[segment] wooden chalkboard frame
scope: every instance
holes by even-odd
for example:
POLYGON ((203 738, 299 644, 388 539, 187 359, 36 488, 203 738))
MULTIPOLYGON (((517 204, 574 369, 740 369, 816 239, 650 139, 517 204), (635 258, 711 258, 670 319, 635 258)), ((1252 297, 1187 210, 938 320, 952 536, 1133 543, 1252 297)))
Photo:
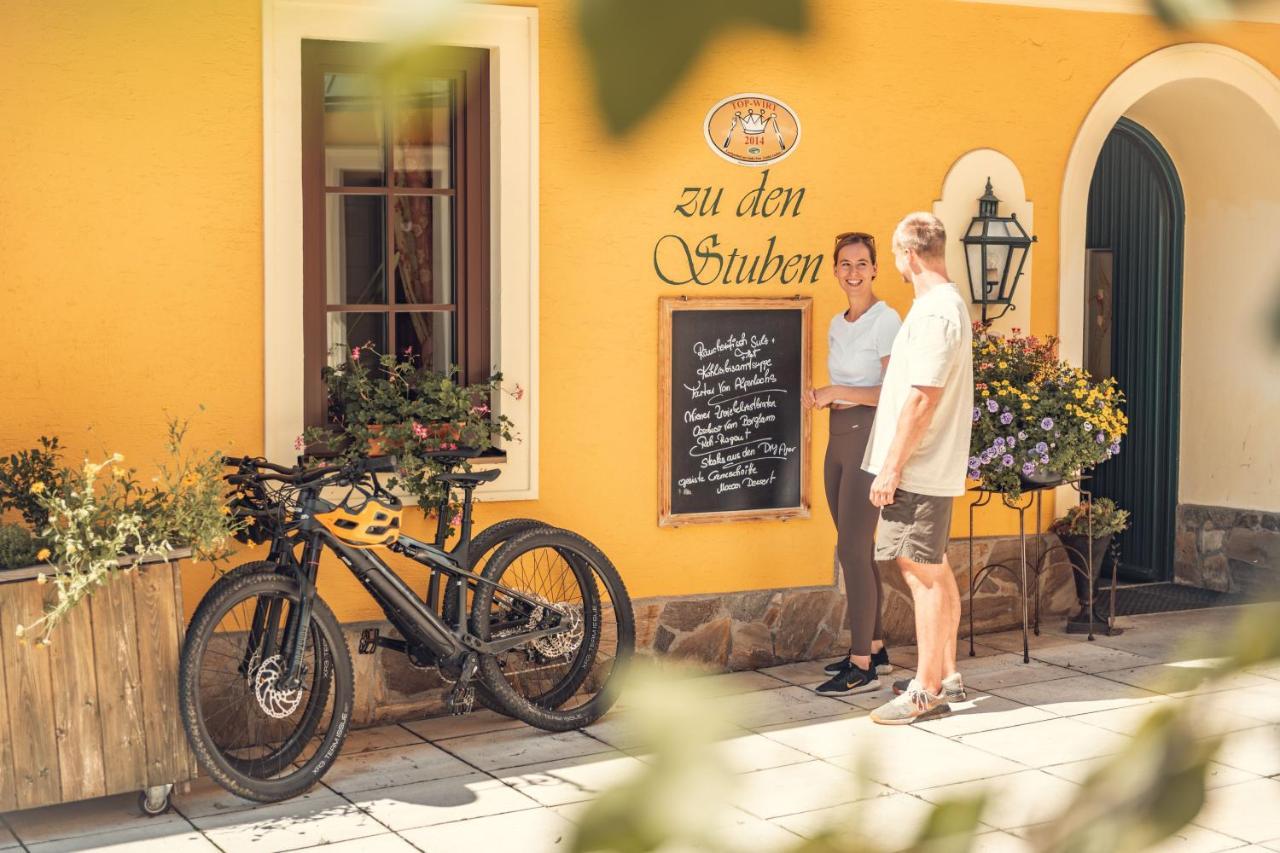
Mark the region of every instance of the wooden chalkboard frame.
POLYGON ((761 298, 743 297, 724 298, 712 297, 691 299, 682 297, 659 297, 659 352, 660 372, 658 417, 659 451, 658 455, 659 491, 658 523, 661 528, 691 524, 736 522, 741 521, 806 519, 811 516, 810 486, 811 474, 811 411, 801 406, 800 470, 801 474, 800 503, 796 507, 697 513, 673 513, 671 497, 671 437, 673 315, 679 311, 755 310, 788 310, 801 312, 801 383, 803 388, 812 388, 812 297, 761 298))

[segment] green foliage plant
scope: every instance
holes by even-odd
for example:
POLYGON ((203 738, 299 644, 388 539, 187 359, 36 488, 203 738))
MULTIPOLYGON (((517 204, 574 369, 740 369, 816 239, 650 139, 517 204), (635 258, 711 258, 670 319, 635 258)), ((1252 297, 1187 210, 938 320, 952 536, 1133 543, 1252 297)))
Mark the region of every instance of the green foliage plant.
POLYGON ((1051 531, 1061 536, 1091 536, 1095 539, 1120 533, 1128 528, 1129 512, 1118 507, 1111 498, 1094 498, 1091 505, 1082 502, 1068 509, 1066 513, 1051 524, 1051 531))
POLYGON ((0 569, 6 569, 24 567, 32 564, 36 561, 36 557, 39 546, 27 528, 18 524, 0 524, 0 569))
POLYGON ((17 511, 32 530, 40 530, 47 521, 47 513, 39 499, 40 492, 57 493, 65 488, 66 472, 61 459, 62 450, 58 437, 40 436, 38 447, 24 450, 0 458, 0 512, 17 511))
MULTIPOLYGON (((308 428, 300 438, 298 447, 321 448, 337 455, 343 462, 375 453, 391 453, 397 456, 398 472, 386 482, 414 496, 424 509, 438 505, 449 495, 446 486, 433 478, 445 468, 426 453, 463 447, 485 451, 501 440, 514 440, 514 425, 508 416, 493 413, 490 401, 503 390, 501 373, 495 373, 484 382, 468 385, 458 382, 456 368, 438 372, 420 368, 409 361, 365 346, 355 347, 339 366, 325 366, 322 374, 329 394, 329 425, 308 428)), ((509 393, 518 399, 524 393, 518 386, 509 393)))

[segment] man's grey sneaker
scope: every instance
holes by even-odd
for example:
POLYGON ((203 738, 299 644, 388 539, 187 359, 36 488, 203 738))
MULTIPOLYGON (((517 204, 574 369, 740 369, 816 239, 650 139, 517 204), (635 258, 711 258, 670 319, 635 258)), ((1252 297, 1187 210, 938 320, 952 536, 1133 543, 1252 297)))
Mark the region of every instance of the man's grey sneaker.
POLYGON ((841 696, 876 691, 879 686, 879 681, 874 671, 861 668, 854 664, 850 663, 847 667, 834 675, 831 679, 816 688, 816 692, 820 695, 829 696, 841 696))
POLYGON ((884 725, 907 725, 922 719, 931 719, 950 713, 950 708, 944 696, 931 694, 923 688, 916 679, 911 679, 905 691, 880 707, 871 712, 870 717, 873 722, 884 725))
MULTIPOLYGON (((957 672, 942 681, 943 696, 949 702, 962 702, 967 701, 967 696, 960 673, 957 672)), ((900 695, 907 690, 910 680, 902 679, 893 682, 892 688, 894 695, 900 695)))
MULTIPOLYGON (((877 674, 882 675, 890 674, 894 669, 889 659, 887 647, 882 647, 880 651, 871 654, 871 664, 877 674)), ((848 657, 844 657, 824 666, 824 672, 833 675, 839 675, 841 671, 850 666, 851 662, 848 657)))

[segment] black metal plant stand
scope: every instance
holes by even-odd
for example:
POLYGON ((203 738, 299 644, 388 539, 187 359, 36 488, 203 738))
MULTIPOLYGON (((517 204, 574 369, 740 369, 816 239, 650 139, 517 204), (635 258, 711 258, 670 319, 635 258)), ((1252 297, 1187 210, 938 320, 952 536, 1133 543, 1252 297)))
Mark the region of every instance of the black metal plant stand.
MULTIPOLYGON (((1042 535, 1041 508, 1044 491, 1068 484, 1078 492, 1090 510, 1088 542, 1092 543, 1092 493, 1083 485, 1090 477, 1083 476, 1058 483, 1027 487, 1016 501, 1007 493, 980 487, 969 489, 980 496, 969 507, 969 657, 975 656, 974 607, 976 591, 990 574, 998 570, 1006 572, 1018 588, 1022 606, 1023 663, 1029 663, 1029 632, 1040 635, 1041 595, 1041 575, 1049 567, 1049 558, 1055 551, 1074 552, 1082 558, 1088 591, 1089 630, 1087 640, 1094 641, 1094 581, 1092 545, 1085 554, 1061 544, 1044 548, 1032 565, 1028 561, 1025 513, 1035 506, 1035 534, 1038 541, 1042 535), (973 556, 975 510, 989 504, 997 494, 1005 506, 1018 512, 1019 522, 1019 559, 1016 565, 1005 563, 988 563, 975 572, 973 556), (1031 618, 1030 592, 1034 594, 1034 623, 1031 618)), ((1117 561, 1112 561, 1110 604, 1105 624, 1109 634, 1114 626, 1117 561)), ((1081 571, 1073 561, 1068 560, 1073 572, 1081 571)))

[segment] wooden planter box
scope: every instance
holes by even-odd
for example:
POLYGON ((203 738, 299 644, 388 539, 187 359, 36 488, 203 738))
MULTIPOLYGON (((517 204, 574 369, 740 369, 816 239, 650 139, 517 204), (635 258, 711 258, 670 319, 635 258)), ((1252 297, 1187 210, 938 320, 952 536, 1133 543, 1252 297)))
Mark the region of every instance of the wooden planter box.
POLYGON ((39 618, 52 589, 34 581, 47 565, 0 571, 0 755, 0 812, 149 789, 161 789, 196 778, 196 765, 181 724, 177 694, 179 656, 184 630, 179 559, 190 555, 185 551, 174 553, 171 563, 151 562, 118 576, 77 605, 51 635, 51 646, 20 642, 14 630, 39 618))

